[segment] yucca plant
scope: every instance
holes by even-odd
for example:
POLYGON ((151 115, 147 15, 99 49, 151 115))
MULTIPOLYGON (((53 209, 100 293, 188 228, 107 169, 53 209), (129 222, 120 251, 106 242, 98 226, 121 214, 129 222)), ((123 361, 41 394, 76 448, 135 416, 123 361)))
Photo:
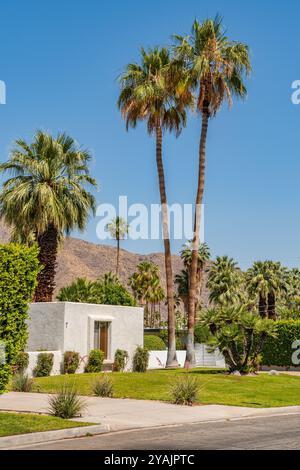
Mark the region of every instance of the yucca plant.
POLYGON ((28 375, 23 373, 24 372, 18 372, 13 376, 12 385, 12 390, 18 392, 23 392, 27 393, 31 392, 33 387, 34 381, 34 379, 29 377, 28 375))
POLYGON ((174 384, 172 384, 170 392, 172 399, 173 403, 179 405, 183 405, 192 406, 197 400, 199 392, 199 384, 198 380, 194 377, 187 373, 183 376, 178 378, 174 384))
POLYGON ((83 412, 86 407, 86 403, 78 394, 77 390, 73 387, 71 388, 64 385, 57 394, 49 397, 49 411, 51 415, 65 419, 70 419, 78 417, 81 417, 83 412))
POLYGON ((96 380, 93 386, 93 394, 98 397, 107 398, 112 398, 113 396, 113 385, 112 380, 107 376, 109 375, 105 374, 104 375, 96 380))

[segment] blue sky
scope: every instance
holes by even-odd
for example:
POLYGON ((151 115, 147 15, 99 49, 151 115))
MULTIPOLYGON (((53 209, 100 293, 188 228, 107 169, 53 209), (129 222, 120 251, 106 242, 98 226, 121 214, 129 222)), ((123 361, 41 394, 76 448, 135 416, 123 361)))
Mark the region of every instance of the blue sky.
MULTIPOLYGON (((93 153, 92 172, 99 182, 98 202, 116 204, 119 195, 127 195, 130 203, 138 202, 148 204, 159 202, 153 138, 149 138, 143 125, 127 134, 116 106, 118 87, 116 79, 125 64, 137 59, 139 46, 168 45, 171 35, 188 33, 195 16, 200 19, 222 13, 229 37, 250 44, 253 72, 248 84, 249 95, 246 103, 236 103, 230 112, 225 108, 210 125, 207 152, 207 173, 205 199, 205 236, 214 256, 227 254, 235 258, 244 269, 256 259, 273 258, 291 266, 300 266, 299 174, 300 168, 298 137, 300 129, 300 107, 291 104, 291 83, 300 78, 298 55, 300 3, 295 0, 283 3, 269 0, 245 2, 236 1, 164 0, 141 1, 135 0, 103 2, 96 0, 81 1, 77 0, 25 1, 11 0, 1 3, 0 30, 0 78, 7 84, 7 104, 0 107, 0 158, 5 161, 15 138, 22 137, 30 140, 35 130, 41 128, 56 133, 60 130, 68 132, 93 153)), ((195 197, 200 120, 194 115, 180 138, 165 137, 165 162, 169 202, 192 203, 195 197)), ((128 241, 124 242, 123 247, 132 251, 146 253, 162 250, 162 241, 128 241)), ((82 238, 96 242, 96 221, 92 220, 82 238)), ((173 243, 173 252, 179 252, 181 240, 173 243)))

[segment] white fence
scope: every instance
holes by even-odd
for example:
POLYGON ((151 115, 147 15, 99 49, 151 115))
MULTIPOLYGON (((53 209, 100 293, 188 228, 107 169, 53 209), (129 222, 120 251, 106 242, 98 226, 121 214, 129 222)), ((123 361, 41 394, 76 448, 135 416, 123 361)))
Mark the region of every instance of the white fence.
MULTIPOLYGON (((196 366, 199 367, 209 367, 224 368, 226 367, 224 357, 217 351, 213 353, 208 352, 206 345, 202 344, 195 344, 196 366)), ((167 350, 162 351, 149 351, 149 364, 148 369, 161 369, 165 368, 167 359, 167 350)), ((184 367, 185 360, 186 356, 186 351, 177 351, 177 356, 178 362, 180 367, 184 367)))

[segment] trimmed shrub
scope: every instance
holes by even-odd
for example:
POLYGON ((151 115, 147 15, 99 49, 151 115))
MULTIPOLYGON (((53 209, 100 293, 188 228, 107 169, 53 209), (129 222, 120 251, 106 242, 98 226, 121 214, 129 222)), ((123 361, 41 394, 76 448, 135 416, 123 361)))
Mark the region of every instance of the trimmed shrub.
POLYGON ((51 373, 53 366, 54 361, 54 357, 53 353, 40 353, 38 356, 37 363, 35 368, 33 372, 35 377, 46 377, 51 375, 51 373))
POLYGON ((106 374, 95 381, 93 388, 93 394, 98 397, 107 398, 112 398, 113 396, 113 385, 112 381, 108 376, 107 374, 106 374))
POLYGON ((12 369, 17 359, 17 354, 25 348, 28 335, 26 321, 28 317, 28 305, 32 298, 37 282, 37 275, 40 270, 38 258, 38 247, 35 245, 31 248, 14 244, 8 244, 6 245, 0 245, 0 357, 0 394, 4 392, 12 373, 12 369))
POLYGON ((114 360, 114 371, 119 372, 123 372, 125 369, 126 365, 128 361, 129 356, 127 351, 118 349, 117 351, 116 349, 114 360))
POLYGON ((284 320, 276 322, 277 330, 277 339, 268 338, 265 342, 262 353, 262 364, 266 366, 294 367, 297 365, 292 363, 292 357, 295 351, 292 346, 295 341, 300 341, 300 321, 284 320))
POLYGON ((135 372, 144 373, 147 371, 149 360, 149 352, 146 348, 138 347, 134 355, 133 362, 133 371, 135 372))
POLYGON ((28 368, 29 362, 29 357, 28 353, 22 351, 18 353, 14 366, 14 372, 15 374, 22 373, 28 368))
POLYGON ((67 374, 75 374, 79 366, 80 358, 80 357, 79 353, 72 351, 66 351, 64 354, 64 373, 67 374))
MULTIPOLYGON (((183 334, 178 332, 176 334, 176 350, 178 351, 185 350, 186 348, 183 338, 183 334)), ((166 346, 167 349, 168 345, 168 331, 166 330, 162 330, 159 335, 159 336, 164 342, 166 346)))
POLYGON ((150 351, 159 351, 166 350, 166 346, 163 340, 159 336, 151 335, 145 335, 144 338, 144 347, 150 351))
POLYGON ((98 373, 102 371, 103 364, 104 358, 104 352, 98 349, 95 349, 90 351, 88 359, 88 362, 85 368, 85 372, 88 373, 98 373))
POLYGON ((56 395, 49 397, 49 411, 51 415, 65 419, 70 419, 78 417, 82 417, 81 416, 86 406, 85 402, 82 400, 75 389, 71 389, 65 386, 64 385, 56 395))
POLYGON ((187 374, 187 375, 180 377, 176 381, 171 387, 170 393, 172 397, 172 402, 175 404, 192 406, 196 401, 198 396, 199 390, 199 385, 198 380, 194 377, 187 374))
POLYGON ((22 372, 18 373, 16 373, 13 377, 12 386, 12 390, 18 392, 23 392, 27 393, 31 392, 34 383, 34 379, 28 377, 30 376, 27 375, 22 372))

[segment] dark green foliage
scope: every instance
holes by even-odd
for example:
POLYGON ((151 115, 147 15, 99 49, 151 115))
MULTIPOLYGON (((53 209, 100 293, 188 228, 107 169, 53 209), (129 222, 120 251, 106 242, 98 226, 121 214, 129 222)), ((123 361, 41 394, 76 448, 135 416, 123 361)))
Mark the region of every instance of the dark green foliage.
POLYGON ((194 337, 195 343, 204 344, 206 344, 208 341, 210 337, 210 334, 209 327, 204 325, 198 324, 195 327, 194 333, 194 337))
POLYGON ((129 356, 127 351, 118 349, 117 351, 116 349, 114 360, 114 371, 119 372, 123 372, 126 366, 128 359, 129 356))
POLYGON ((23 373, 28 367, 29 363, 29 357, 28 353, 22 351, 18 353, 17 356, 14 366, 14 372, 15 374, 19 373, 23 373))
POLYGON ((147 371, 149 360, 149 352, 146 348, 138 347, 136 350, 133 360, 133 371, 143 373, 147 371))
POLYGON ((28 310, 28 305, 32 298, 36 285, 37 275, 40 269, 38 259, 38 248, 35 246, 29 248, 14 244, 0 245, 0 339, 1 345, 0 360, 1 364, 0 371, 0 394, 4 391, 12 372, 12 367, 16 362, 18 353, 25 349, 27 338, 27 329, 26 322, 28 310), (2 348, 3 343, 5 347, 5 354, 2 348), (1 363, 5 361, 5 365, 1 363))
POLYGON ((104 352, 98 349, 95 349, 90 351, 87 366, 86 364, 85 371, 87 373, 97 373, 102 371, 102 369, 104 358, 104 352))
POLYGON ((80 358, 79 353, 72 351, 66 351, 64 354, 64 373, 67 374, 75 374, 79 366, 80 358))
MULTIPOLYGON (((178 351, 185 350, 186 348, 184 340, 184 333, 182 332, 177 332, 176 335, 176 350, 178 351)), ((167 348, 168 344, 168 331, 166 330, 161 330, 159 336, 164 342, 167 348)))
POLYGON ((48 353, 44 352, 46 353, 40 353, 38 356, 37 362, 36 366, 34 370, 34 376, 37 377, 45 377, 50 376, 53 366, 54 361, 54 357, 53 353, 48 353))
POLYGON ((152 335, 145 335, 144 340, 144 346, 147 350, 152 351, 159 351, 166 350, 166 346, 163 340, 163 339, 158 336, 152 335))
POLYGON ((132 306, 136 305, 134 298, 115 276, 110 273, 106 274, 100 279, 96 281, 91 281, 79 278, 70 285, 61 289, 58 296, 58 300, 66 302, 75 302, 99 304, 113 305, 132 306))
POLYGON ((264 345, 262 353, 262 359, 263 365, 270 366, 294 367, 298 364, 293 364, 292 357, 295 351, 292 346, 295 341, 300 341, 300 321, 284 321, 276 321, 277 338, 268 338, 264 345))
POLYGON ((85 408, 85 403, 79 396, 76 390, 67 388, 66 386, 63 386, 61 390, 55 395, 49 398, 49 410, 51 415, 65 419, 70 419, 80 417, 82 413, 85 408))
POLYGON ((113 385, 112 380, 107 376, 109 375, 105 374, 103 376, 97 379, 93 386, 93 394, 98 397, 107 398, 112 398, 113 396, 113 385))

